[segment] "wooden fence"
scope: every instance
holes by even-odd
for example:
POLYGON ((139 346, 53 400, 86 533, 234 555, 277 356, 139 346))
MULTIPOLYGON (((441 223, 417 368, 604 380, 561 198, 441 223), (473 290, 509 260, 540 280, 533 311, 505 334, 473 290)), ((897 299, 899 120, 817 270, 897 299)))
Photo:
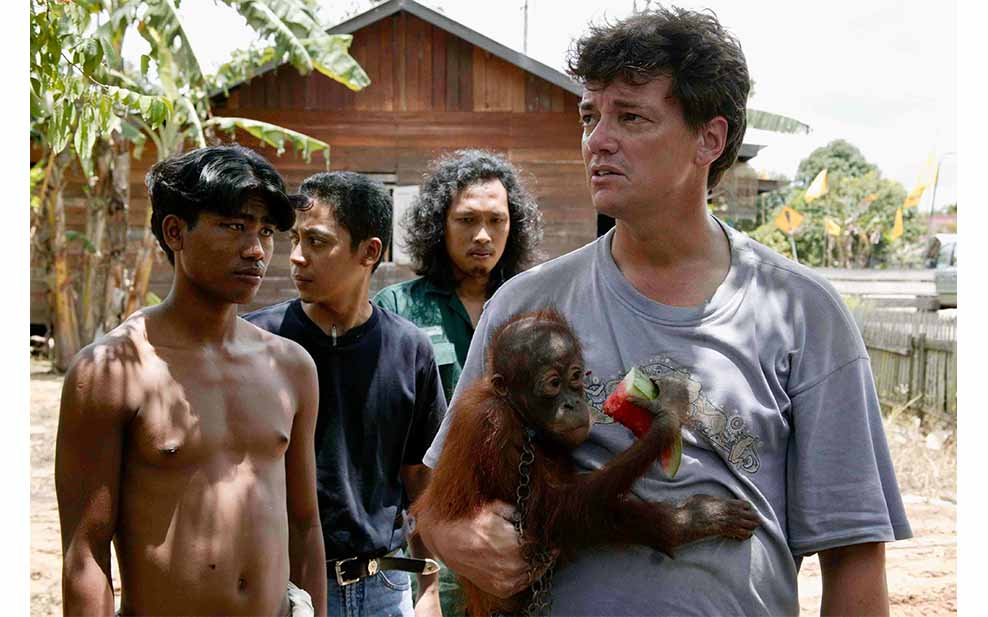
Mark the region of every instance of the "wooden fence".
POLYGON ((944 318, 933 312, 900 312, 859 307, 852 311, 869 353, 879 397, 883 405, 899 407, 903 406, 956 423, 957 399, 956 332, 956 317, 944 318))

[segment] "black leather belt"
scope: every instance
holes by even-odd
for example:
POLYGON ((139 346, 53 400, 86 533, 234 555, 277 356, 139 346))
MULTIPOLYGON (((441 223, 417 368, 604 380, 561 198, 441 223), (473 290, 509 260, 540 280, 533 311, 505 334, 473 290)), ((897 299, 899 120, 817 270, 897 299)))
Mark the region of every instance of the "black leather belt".
POLYGON ((383 570, 394 570, 427 575, 439 572, 439 564, 434 559, 424 559, 400 557, 393 557, 400 549, 383 556, 377 557, 353 557, 335 561, 335 571, 338 584, 344 586, 357 582, 365 577, 372 576, 383 570))

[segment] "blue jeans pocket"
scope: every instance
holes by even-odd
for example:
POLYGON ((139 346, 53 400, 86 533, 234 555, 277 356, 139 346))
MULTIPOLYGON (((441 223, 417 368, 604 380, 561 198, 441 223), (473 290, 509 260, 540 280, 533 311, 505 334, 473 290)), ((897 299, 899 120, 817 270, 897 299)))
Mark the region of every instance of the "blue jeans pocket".
POLYGON ((411 589, 411 583, 410 574, 404 571, 388 570, 382 570, 377 575, 385 586, 397 591, 404 591, 411 589))

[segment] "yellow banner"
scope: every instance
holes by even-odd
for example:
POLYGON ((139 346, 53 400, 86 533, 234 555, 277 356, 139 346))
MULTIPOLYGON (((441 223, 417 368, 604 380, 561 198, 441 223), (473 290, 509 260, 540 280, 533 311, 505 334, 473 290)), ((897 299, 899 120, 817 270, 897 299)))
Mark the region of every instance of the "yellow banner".
POLYGON ((804 199, 806 202, 810 202, 822 196, 828 192, 827 181, 827 169, 822 169, 812 182, 804 195, 804 199))
POLYGON ((903 235, 904 231, 903 216, 903 207, 897 208, 894 225, 890 233, 890 236, 893 241, 896 240, 903 235))
POLYGON ((841 227, 834 221, 829 217, 824 220, 826 233, 832 236, 839 236, 841 233, 841 227))
POLYGON ((921 200, 923 194, 926 187, 923 185, 917 185, 907 196, 902 204, 902 208, 909 208, 918 206, 921 200))
POLYGON ((928 158, 926 163, 922 171, 917 184, 926 187, 932 186, 936 183, 938 174, 938 164, 935 156, 931 153, 928 158))
POLYGON ((779 214, 775 217, 774 222, 779 229, 788 234, 792 233, 803 223, 804 216, 792 208, 787 206, 782 209, 779 214))

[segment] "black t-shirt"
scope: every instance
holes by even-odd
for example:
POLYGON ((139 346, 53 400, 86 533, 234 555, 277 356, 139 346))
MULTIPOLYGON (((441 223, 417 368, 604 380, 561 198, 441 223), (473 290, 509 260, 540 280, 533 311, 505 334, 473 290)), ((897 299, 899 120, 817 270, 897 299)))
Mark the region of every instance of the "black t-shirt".
POLYGON ((383 554, 405 545, 401 514, 408 501, 398 472, 402 465, 419 464, 432 441, 447 409, 430 341, 412 322, 374 305, 370 320, 333 340, 306 315, 298 298, 248 313, 243 318, 266 330, 300 343, 311 355, 317 368, 319 385, 319 408, 315 436, 318 499, 327 560, 356 556, 383 554))

